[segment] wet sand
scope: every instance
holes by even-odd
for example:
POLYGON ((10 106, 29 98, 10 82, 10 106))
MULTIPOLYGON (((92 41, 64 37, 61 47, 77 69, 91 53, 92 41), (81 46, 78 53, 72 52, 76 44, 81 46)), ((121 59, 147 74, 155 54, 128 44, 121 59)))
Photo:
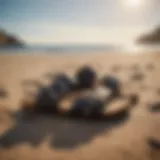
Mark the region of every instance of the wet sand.
POLYGON ((14 159, 18 160, 23 159, 32 159, 30 160, 41 159, 49 160, 52 159, 60 160, 67 159, 92 160, 96 159, 119 160, 141 160, 160 159, 160 153, 150 148, 147 143, 148 137, 154 137, 160 140, 160 118, 159 113, 151 113, 148 108, 148 103, 160 100, 160 96, 159 92, 160 86, 160 54, 156 53, 152 54, 106 54, 102 54, 62 55, 42 55, 34 54, 24 55, 20 54, 14 55, 0 55, 0 140, 0 159, 3 160, 14 159), (20 101, 24 96, 24 81, 29 80, 37 80, 44 84, 48 82, 47 74, 50 73, 64 72, 73 76, 77 68, 78 68, 84 65, 90 65, 95 69, 100 77, 105 74, 110 74, 115 75, 121 79, 126 90, 133 91, 137 93, 140 97, 140 103, 132 110, 129 118, 123 122, 114 124, 105 122, 90 122, 70 120, 54 117, 33 117, 28 120, 23 120, 17 121, 12 115, 12 111, 17 111, 20 107, 20 101), (136 73, 143 75, 144 76, 135 76, 136 73))

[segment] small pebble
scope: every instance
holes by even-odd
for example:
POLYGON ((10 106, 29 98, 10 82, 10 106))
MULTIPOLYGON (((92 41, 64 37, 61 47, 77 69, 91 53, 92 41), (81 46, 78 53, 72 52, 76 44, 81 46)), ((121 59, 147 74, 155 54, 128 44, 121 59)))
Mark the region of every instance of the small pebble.
POLYGON ((148 143, 151 148, 153 149, 160 150, 160 141, 158 140, 157 140, 150 138, 149 140, 148 138, 148 143))
POLYGON ((138 104, 140 100, 138 95, 137 94, 133 94, 129 97, 130 101, 130 103, 133 107, 134 106, 138 104))

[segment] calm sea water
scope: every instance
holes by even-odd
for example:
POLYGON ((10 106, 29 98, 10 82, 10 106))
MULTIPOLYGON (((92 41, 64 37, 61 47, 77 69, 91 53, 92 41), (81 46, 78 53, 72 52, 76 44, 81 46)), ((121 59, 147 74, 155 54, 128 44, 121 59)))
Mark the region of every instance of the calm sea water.
POLYGON ((42 54, 46 53, 49 54, 69 54, 69 53, 73 54, 77 54, 82 53, 80 54, 86 53, 84 54, 91 53, 103 52, 108 53, 130 53, 138 53, 143 52, 141 53, 148 51, 148 52, 155 51, 160 51, 160 45, 150 45, 144 46, 130 45, 122 46, 104 45, 63 45, 59 46, 53 45, 27 45, 23 47, 1 47, 0 45, 0 54, 4 54, 2 53, 9 54, 33 54, 31 53, 42 54))
POLYGON ((0 47, 0 53, 6 53, 10 54, 15 53, 21 53, 25 54, 34 53, 45 53, 54 54, 58 53, 59 54, 76 53, 86 53, 101 52, 105 52, 116 51, 120 49, 120 48, 116 46, 106 45, 65 45, 67 46, 63 45, 59 46, 53 45, 27 45, 23 47, 0 47))

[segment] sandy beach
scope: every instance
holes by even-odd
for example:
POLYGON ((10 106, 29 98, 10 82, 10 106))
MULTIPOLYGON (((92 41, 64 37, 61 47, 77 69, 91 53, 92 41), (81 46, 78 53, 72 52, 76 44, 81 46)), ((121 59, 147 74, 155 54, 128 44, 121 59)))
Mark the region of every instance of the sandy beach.
POLYGON ((150 136, 160 140, 160 118, 159 113, 151 113, 148 108, 148 104, 160 100, 160 53, 136 54, 108 54, 103 53, 99 54, 95 53, 93 54, 78 54, 74 55, 70 54, 59 55, 55 54, 30 54, 0 55, 0 88, 6 90, 6 95, 0 97, 0 159, 3 160, 37 160, 35 159, 44 160, 76 160, 116 160, 156 160, 160 159, 160 152, 153 150, 147 145, 147 140, 150 136), (54 74, 58 72, 64 72, 72 76, 74 75, 76 70, 83 65, 91 65, 97 72, 99 77, 105 74, 116 75, 123 83, 126 89, 126 90, 133 91, 140 96, 140 102, 132 111, 129 119, 119 124, 109 124, 105 122, 87 122, 70 120, 50 117, 46 118, 42 117, 36 117, 30 120, 18 121, 10 114, 19 110, 21 99, 25 96, 23 83, 27 80, 37 80, 44 84, 48 82, 47 75, 50 73, 54 74), (136 72, 139 72, 143 74, 145 78, 140 81, 135 81, 131 79, 132 75, 136 72))

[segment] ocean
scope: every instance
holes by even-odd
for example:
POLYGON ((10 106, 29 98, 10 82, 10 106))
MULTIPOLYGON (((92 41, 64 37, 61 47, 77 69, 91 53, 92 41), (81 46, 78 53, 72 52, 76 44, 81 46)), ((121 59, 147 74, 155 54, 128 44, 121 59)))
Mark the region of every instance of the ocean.
POLYGON ((120 47, 109 45, 25 45, 27 46, 19 47, 12 46, 8 47, 0 47, 0 53, 6 53, 10 54, 15 53, 22 53, 24 54, 35 53, 44 54, 42 53, 55 54, 60 54, 77 53, 85 53, 102 52, 111 52, 120 50, 120 47))
POLYGON ((99 53, 103 52, 108 53, 136 53, 145 52, 160 51, 160 46, 159 44, 157 45, 129 45, 123 46, 105 45, 26 45, 22 47, 15 46, 5 47, 0 46, 0 54, 34 54, 32 53, 39 54, 78 54, 99 53))

